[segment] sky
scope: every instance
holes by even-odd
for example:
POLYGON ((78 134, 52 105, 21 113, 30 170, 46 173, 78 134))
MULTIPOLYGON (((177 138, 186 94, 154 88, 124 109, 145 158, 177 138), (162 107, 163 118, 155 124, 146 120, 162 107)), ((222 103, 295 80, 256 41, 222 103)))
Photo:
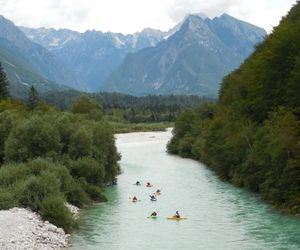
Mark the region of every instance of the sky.
POLYGON ((82 32, 88 30, 96 30, 116 32, 127 34, 136 32, 149 27, 166 31, 182 20, 187 14, 198 13, 203 13, 212 18, 225 13, 263 28, 269 33, 273 27, 277 26, 282 16, 286 15, 288 11, 296 2, 296 0, 0 0, 0 14, 13 21, 16 25, 29 27, 66 28, 82 32))

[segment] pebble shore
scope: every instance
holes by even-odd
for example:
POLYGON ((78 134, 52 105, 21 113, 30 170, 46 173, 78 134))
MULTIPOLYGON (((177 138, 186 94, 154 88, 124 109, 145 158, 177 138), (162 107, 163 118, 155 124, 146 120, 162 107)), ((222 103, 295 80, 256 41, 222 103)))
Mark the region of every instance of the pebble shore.
MULTIPOLYGON (((70 235, 65 233, 63 229, 59 228, 52 224, 47 221, 43 222, 39 215, 27 209, 21 208, 13 208, 9 210, 4 210, 0 211, 0 249, 7 250, 51 250, 62 249, 68 247, 69 243, 70 235)), ((78 217, 79 209, 76 207, 69 204, 65 204, 70 210, 75 217, 78 217)))

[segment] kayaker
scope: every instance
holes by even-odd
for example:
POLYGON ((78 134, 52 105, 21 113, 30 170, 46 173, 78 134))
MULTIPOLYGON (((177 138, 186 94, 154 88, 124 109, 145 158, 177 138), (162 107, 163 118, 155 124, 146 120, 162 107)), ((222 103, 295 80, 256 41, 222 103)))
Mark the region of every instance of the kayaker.
POLYGON ((153 211, 155 212, 151 212, 153 213, 149 216, 153 217, 156 217, 157 216, 157 212, 153 211))
POLYGON ((134 202, 138 201, 137 197, 135 195, 132 200, 134 202))
POLYGON ((157 189, 156 194, 161 194, 161 190, 159 189, 157 189))
POLYGON ((142 184, 138 181, 136 181, 136 185, 139 186, 142 184))
POLYGON ((175 215, 172 217, 179 218, 180 218, 180 215, 178 211, 176 211, 175 215))
POLYGON ((153 195, 149 195, 151 200, 152 201, 156 201, 157 200, 155 196, 153 195))
POLYGON ((152 186, 150 182, 147 182, 146 187, 152 187, 152 186))

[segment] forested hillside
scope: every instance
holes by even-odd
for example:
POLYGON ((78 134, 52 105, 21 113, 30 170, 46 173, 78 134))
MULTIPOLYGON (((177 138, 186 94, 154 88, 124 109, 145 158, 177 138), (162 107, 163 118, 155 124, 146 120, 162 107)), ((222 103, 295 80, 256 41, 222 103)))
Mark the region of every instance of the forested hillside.
POLYGON ((119 171, 118 161, 120 156, 117 152, 111 127, 104 118, 101 107, 93 101, 87 98, 74 101, 70 112, 63 112, 42 103, 38 103, 37 93, 33 87, 31 88, 27 105, 9 99, 9 86, 4 72, 1 67, 0 72, 0 209, 7 209, 13 207, 27 207, 36 212, 40 213, 44 220, 48 220, 69 232, 76 224, 70 212, 65 205, 65 201, 82 208, 94 201, 102 201, 106 199, 101 188, 106 184, 115 182, 115 178, 119 171))
POLYGON ((237 70, 225 77, 223 81, 218 103, 201 105, 196 111, 189 111, 184 113, 177 119, 173 137, 168 146, 168 151, 186 157, 190 157, 204 162, 210 167, 223 179, 250 190, 261 194, 262 198, 268 201, 281 210, 296 214, 300 214, 300 53, 300 5, 299 1, 288 14, 267 38, 264 43, 258 46, 254 54, 237 70))

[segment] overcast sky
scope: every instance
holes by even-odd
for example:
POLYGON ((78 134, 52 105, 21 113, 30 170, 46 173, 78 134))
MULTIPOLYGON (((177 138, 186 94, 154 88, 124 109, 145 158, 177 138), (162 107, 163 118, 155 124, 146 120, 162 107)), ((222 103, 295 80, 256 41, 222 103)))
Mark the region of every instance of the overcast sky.
POLYGON ((201 12, 212 18, 221 14, 226 13, 243 20, 264 28, 269 32, 272 28, 278 24, 280 20, 296 2, 296 0, 0 0, 0 13, 17 24, 29 27, 42 27, 65 28, 79 31, 92 30, 92 29, 104 31, 120 32, 125 34, 140 31, 144 28, 149 27, 163 30, 167 30, 183 19, 184 16, 189 13, 197 13, 201 12))

